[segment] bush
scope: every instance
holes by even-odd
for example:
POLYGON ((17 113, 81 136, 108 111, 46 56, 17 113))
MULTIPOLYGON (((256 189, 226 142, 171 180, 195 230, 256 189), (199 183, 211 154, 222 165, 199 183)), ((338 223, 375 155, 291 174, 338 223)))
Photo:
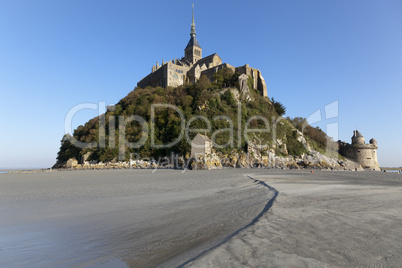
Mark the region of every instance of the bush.
POLYGON ((221 96, 221 100, 226 102, 229 106, 235 106, 236 104, 236 99, 234 97, 232 92, 229 89, 225 91, 221 96))
MULTIPOLYGON (((318 127, 313 127, 308 124, 307 119, 300 117, 296 117, 292 119, 288 118, 289 121, 300 131, 308 138, 313 141, 312 144, 315 148, 317 150, 325 150, 327 146, 327 140, 330 140, 325 132, 318 127)), ((328 144, 329 147, 332 144, 328 144)))

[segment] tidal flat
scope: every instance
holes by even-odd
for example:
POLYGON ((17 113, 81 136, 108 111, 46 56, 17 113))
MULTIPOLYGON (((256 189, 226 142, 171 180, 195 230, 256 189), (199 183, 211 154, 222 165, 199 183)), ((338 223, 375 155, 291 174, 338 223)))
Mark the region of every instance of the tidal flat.
POLYGON ((96 170, 43 172, 23 174, 0 174, 0 267, 7 267, 179 267, 216 267, 220 266, 277 267, 281 266, 310 267, 399 267, 402 263, 402 175, 394 173, 368 172, 350 172, 291 170, 248 169, 227 169, 211 171, 150 170, 96 170))

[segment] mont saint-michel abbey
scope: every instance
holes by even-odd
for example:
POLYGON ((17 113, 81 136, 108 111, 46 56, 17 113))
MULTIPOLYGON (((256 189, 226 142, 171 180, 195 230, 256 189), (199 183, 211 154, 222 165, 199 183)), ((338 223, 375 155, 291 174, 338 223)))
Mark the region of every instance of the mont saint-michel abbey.
POLYGON ((152 72, 137 83, 137 86, 143 88, 150 86, 154 87, 159 86, 165 88, 169 86, 175 87, 176 86, 182 85, 187 82, 194 83, 203 75, 207 76, 212 82, 213 74, 224 68, 229 68, 238 73, 247 75, 253 79, 253 87, 259 91, 262 96, 267 96, 267 87, 260 71, 257 69, 251 67, 247 64, 243 66, 237 67, 222 62, 222 60, 217 53, 202 58, 202 49, 196 38, 196 32, 194 20, 194 7, 193 9, 190 39, 184 50, 184 57, 179 60, 177 59, 165 62, 159 63, 152 67, 152 72))

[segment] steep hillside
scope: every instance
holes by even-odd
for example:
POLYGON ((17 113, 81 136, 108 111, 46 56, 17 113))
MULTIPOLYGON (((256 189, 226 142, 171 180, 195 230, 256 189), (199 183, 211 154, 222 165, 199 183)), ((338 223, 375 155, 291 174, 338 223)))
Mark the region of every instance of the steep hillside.
MULTIPOLYGON (((285 112, 285 107, 280 103, 262 96, 248 83, 248 90, 239 91, 238 74, 224 68, 214 75, 213 84, 203 75, 195 85, 189 84, 173 88, 136 88, 114 106, 108 108, 106 113, 89 121, 75 130, 72 136, 67 135, 63 137, 55 168, 65 167, 68 159, 77 159, 76 163, 88 166, 103 163, 129 162, 134 159, 142 159, 158 161, 164 157, 179 156, 183 162, 190 159, 191 141, 198 132, 207 135, 213 142, 213 156, 226 160, 215 166, 250 166, 277 166, 266 159, 285 159, 283 166, 291 165, 300 166, 300 159, 311 158, 318 159, 313 155, 326 150, 328 138, 321 129, 309 127, 303 118, 290 119, 281 117, 285 112), (299 158, 298 164, 292 163, 299 158)), ((333 157, 339 157, 334 150, 333 157)))

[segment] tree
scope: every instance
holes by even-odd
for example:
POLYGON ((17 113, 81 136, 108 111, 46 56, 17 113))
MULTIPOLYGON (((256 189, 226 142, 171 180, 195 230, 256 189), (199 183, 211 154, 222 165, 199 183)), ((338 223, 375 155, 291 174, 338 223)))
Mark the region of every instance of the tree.
POLYGON ((182 103, 183 101, 183 105, 184 107, 191 106, 193 102, 193 97, 189 95, 188 95, 184 97, 182 103))
POLYGON ((228 68, 223 68, 218 71, 219 72, 214 73, 213 78, 213 79, 215 83, 218 87, 229 86, 234 86, 237 79, 239 75, 235 73, 234 72, 232 69, 228 68))
POLYGON ((272 98, 272 105, 273 105, 276 112, 279 116, 280 116, 284 115, 286 111, 286 107, 281 103, 274 100, 274 98, 272 98))
POLYGON ((197 82, 198 85, 201 90, 201 91, 209 89, 211 86, 210 80, 209 80, 207 76, 203 75, 202 74, 200 78, 197 82))
POLYGON ((57 160, 58 163, 62 163, 68 161, 68 159, 73 158, 79 159, 81 149, 73 145, 70 140, 73 137, 69 134, 65 134, 67 135, 64 135, 61 141, 61 145, 60 149, 58 153, 57 160))

